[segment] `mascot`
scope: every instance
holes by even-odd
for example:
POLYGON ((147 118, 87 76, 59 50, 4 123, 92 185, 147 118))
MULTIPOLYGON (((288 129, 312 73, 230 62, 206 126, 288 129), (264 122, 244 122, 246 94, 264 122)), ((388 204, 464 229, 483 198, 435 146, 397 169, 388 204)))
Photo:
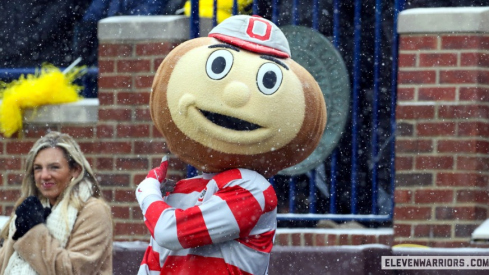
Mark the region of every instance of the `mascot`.
POLYGON ((164 185, 168 163, 165 157, 160 166, 150 171, 147 177, 136 189, 136 196, 144 215, 145 223, 152 235, 138 274, 267 274, 270 254, 275 236, 277 196, 267 179, 283 169, 301 162, 314 150, 321 138, 326 122, 326 106, 319 86, 309 72, 292 60, 288 42, 281 30, 269 20, 257 16, 238 15, 228 18, 211 30, 209 36, 190 40, 173 49, 159 67, 154 79, 150 102, 152 121, 165 138, 172 154, 201 171, 199 176, 178 181, 171 192, 161 191, 164 185))

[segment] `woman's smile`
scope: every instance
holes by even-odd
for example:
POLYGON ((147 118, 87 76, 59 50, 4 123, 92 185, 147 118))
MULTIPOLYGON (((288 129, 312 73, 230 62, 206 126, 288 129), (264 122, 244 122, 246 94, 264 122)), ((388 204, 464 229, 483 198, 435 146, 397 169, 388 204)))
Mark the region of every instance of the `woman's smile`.
POLYGON ((64 191, 67 187, 71 179, 76 176, 76 170, 69 167, 69 164, 62 149, 56 147, 54 148, 47 148, 40 151, 34 161, 33 169, 36 186, 44 197, 48 198, 51 204, 55 204, 58 198, 64 191))

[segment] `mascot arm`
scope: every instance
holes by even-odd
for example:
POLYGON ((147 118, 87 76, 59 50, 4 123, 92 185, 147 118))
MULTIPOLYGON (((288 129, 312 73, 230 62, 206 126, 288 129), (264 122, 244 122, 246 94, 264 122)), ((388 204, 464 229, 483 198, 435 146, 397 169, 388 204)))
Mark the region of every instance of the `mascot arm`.
MULTIPOLYGON (((151 202, 144 212, 145 222, 155 241, 161 246, 171 250, 177 250, 185 248, 190 248, 237 239, 246 239, 261 217, 273 216, 266 213, 276 210, 276 198, 274 190, 265 179, 258 179, 258 185, 248 179, 239 178, 230 180, 229 173, 241 174, 239 169, 228 170, 225 184, 217 182, 215 186, 215 192, 208 190, 212 195, 200 205, 194 206, 184 210, 171 207, 161 199, 156 200, 154 195, 148 196, 147 200, 151 202)), ((275 220, 269 222, 275 223, 275 220)))

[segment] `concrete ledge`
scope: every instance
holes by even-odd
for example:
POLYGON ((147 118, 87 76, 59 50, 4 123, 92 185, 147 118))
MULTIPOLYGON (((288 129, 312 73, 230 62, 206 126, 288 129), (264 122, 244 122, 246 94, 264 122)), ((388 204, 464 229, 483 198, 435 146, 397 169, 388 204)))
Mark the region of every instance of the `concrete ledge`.
POLYGON ((452 8, 418 8, 405 10, 400 13, 398 19, 398 33, 461 33, 466 32, 485 33, 489 33, 489 7, 454 7, 452 8))
POLYGON ((91 98, 87 99, 83 99, 73 103, 54 105, 48 105, 40 106, 37 110, 29 109, 25 110, 24 115, 24 122, 32 124, 35 123, 96 123, 98 120, 98 112, 99 100, 95 98, 91 98))
MULTIPOLYGON (((98 40, 166 40, 170 39, 181 40, 189 40, 190 32, 189 18, 183 15, 173 15, 169 16, 116 16, 103 19, 98 22, 98 40)), ((200 23, 200 36, 206 36, 212 28, 212 19, 201 18, 200 23)))
POLYGON ((272 249, 269 270, 269 275, 316 274, 338 274, 345 275, 350 274, 354 275, 369 274, 395 274, 387 270, 381 270, 381 256, 391 256, 391 248, 383 245, 359 245, 357 246, 339 246, 317 247, 296 247, 276 246, 272 249))
MULTIPOLYGON (((391 247, 382 245, 360 245, 358 246, 340 246, 318 247, 296 247, 274 246, 271 255, 269 270, 269 275, 324 274, 350 274, 354 275, 369 274, 379 274, 381 266, 381 256, 391 256, 391 247)), ((136 274, 140 264, 146 248, 148 244, 144 242, 114 242, 113 274, 117 275, 136 274)), ((388 270, 381 274, 391 274, 388 270)))
MULTIPOLYGON (((487 274, 487 270, 458 270, 454 269, 446 270, 381 270, 381 256, 388 256, 489 256, 489 249, 475 248, 399 248, 375 244, 368 245, 312 247, 284 246, 274 246, 272 250, 269 269, 269 275, 291 275, 302 274, 306 275, 325 274, 357 275, 378 274, 411 274, 424 275, 447 274, 487 274)), ((136 274, 147 246, 146 242, 114 242, 113 275, 136 274)))
POLYGON ((145 242, 136 241, 134 242, 113 242, 113 275, 137 274, 140 265, 147 247, 149 243, 145 242))

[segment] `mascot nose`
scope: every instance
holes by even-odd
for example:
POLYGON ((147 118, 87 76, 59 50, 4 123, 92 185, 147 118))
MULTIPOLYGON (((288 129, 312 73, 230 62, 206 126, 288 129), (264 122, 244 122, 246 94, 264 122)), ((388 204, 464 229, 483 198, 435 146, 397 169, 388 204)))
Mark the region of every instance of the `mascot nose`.
POLYGON ((248 86, 241 82, 235 81, 233 81, 226 86, 223 93, 223 101, 228 105, 232 107, 241 107, 245 105, 250 99, 250 91, 248 87, 248 86))

